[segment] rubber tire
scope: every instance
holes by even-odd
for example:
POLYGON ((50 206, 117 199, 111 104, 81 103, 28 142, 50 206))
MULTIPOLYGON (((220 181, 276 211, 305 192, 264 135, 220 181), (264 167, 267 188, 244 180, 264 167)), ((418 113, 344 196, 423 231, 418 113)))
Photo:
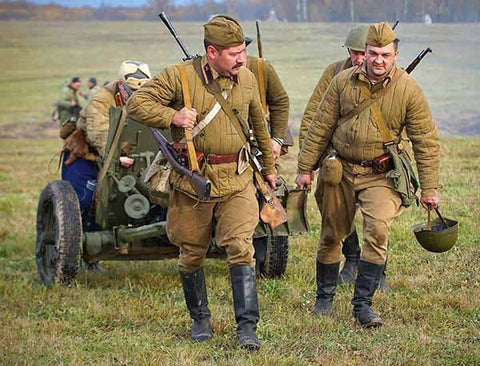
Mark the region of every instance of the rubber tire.
POLYGON ((41 193, 37 210, 37 235, 35 256, 40 279, 44 285, 49 286, 57 280, 67 283, 76 277, 80 265, 82 238, 82 225, 80 207, 76 193, 72 185, 68 181, 58 180, 49 183, 41 193))
POLYGON ((266 278, 280 278, 285 274, 288 260, 289 242, 289 236, 281 236, 269 235, 265 237, 254 239, 256 266, 257 273, 266 278))

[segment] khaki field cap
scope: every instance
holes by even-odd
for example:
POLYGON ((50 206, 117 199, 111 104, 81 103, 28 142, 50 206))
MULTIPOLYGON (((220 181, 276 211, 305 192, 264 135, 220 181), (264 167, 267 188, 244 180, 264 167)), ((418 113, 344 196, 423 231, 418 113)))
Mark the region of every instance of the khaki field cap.
POLYGON ((384 47, 392 42, 397 39, 397 36, 390 26, 386 21, 381 23, 377 23, 370 25, 367 36, 366 44, 376 47, 384 47))
POLYGON ((143 63, 138 61, 127 60, 122 63, 119 70, 119 79, 125 81, 129 88, 135 90, 139 88, 147 81, 151 78, 151 73, 148 64, 143 63))
POLYGON ((355 51, 359 52, 364 51, 365 47, 367 34, 369 29, 369 25, 360 25, 352 28, 349 33, 345 41, 344 46, 355 51))
POLYGON ((218 46, 225 47, 234 47, 240 45, 245 41, 245 37, 242 28, 237 20, 227 15, 217 15, 210 19, 204 26, 204 39, 218 46))

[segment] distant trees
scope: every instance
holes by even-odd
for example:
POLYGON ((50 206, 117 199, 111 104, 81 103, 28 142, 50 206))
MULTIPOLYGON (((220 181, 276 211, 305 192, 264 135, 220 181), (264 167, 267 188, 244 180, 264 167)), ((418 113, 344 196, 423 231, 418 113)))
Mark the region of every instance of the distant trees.
POLYGON ((297 22, 327 22, 331 21, 348 22, 370 22, 382 20, 392 21, 396 19, 406 22, 422 22, 427 14, 435 22, 480 22, 480 0, 386 0, 382 1, 372 0, 191 0, 182 6, 174 6, 175 2, 171 0, 149 0, 147 5, 142 8, 132 8, 105 6, 98 8, 85 7, 79 8, 68 8, 56 5, 34 5, 26 0, 18 1, 0 2, 0 19, 71 20, 155 20, 159 11, 167 11, 173 19, 190 21, 199 20, 205 21, 211 14, 226 13, 237 16, 240 20, 268 19, 273 20, 297 22))

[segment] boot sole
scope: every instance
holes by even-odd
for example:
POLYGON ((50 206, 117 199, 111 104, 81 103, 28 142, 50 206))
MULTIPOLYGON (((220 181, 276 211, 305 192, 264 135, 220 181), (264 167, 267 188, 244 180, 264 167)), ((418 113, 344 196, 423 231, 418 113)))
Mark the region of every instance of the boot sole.
POLYGON ((195 341, 202 342, 210 340, 214 337, 213 336, 212 334, 202 334, 194 337, 192 336, 191 338, 195 341))
POLYGON ((362 324, 357 318, 357 320, 358 322, 361 327, 365 329, 377 328, 383 326, 383 321, 380 319, 375 319, 370 321, 370 322, 362 324))
POLYGON ((260 349, 260 344, 256 343, 242 343, 244 344, 239 344, 239 347, 243 349, 245 349, 249 351, 255 351, 260 349))

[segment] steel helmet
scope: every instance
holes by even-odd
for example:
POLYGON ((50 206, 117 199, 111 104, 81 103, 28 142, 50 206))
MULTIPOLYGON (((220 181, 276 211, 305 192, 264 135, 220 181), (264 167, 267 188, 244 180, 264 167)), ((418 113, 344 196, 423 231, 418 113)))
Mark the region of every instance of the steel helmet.
POLYGON ((135 90, 139 88, 147 81, 151 78, 151 73, 148 64, 143 63, 138 61, 127 60, 122 63, 119 70, 119 79, 125 81, 129 88, 135 90))
POLYGON ((419 244, 428 251, 438 253, 447 251, 453 247, 457 240, 458 234, 458 221, 452 220, 447 218, 443 218, 437 208, 436 211, 439 217, 430 222, 418 224, 411 227, 419 244))
POLYGON ((363 51, 365 48, 366 41, 369 25, 360 25, 352 28, 349 33, 345 41, 344 46, 355 51, 363 51))

